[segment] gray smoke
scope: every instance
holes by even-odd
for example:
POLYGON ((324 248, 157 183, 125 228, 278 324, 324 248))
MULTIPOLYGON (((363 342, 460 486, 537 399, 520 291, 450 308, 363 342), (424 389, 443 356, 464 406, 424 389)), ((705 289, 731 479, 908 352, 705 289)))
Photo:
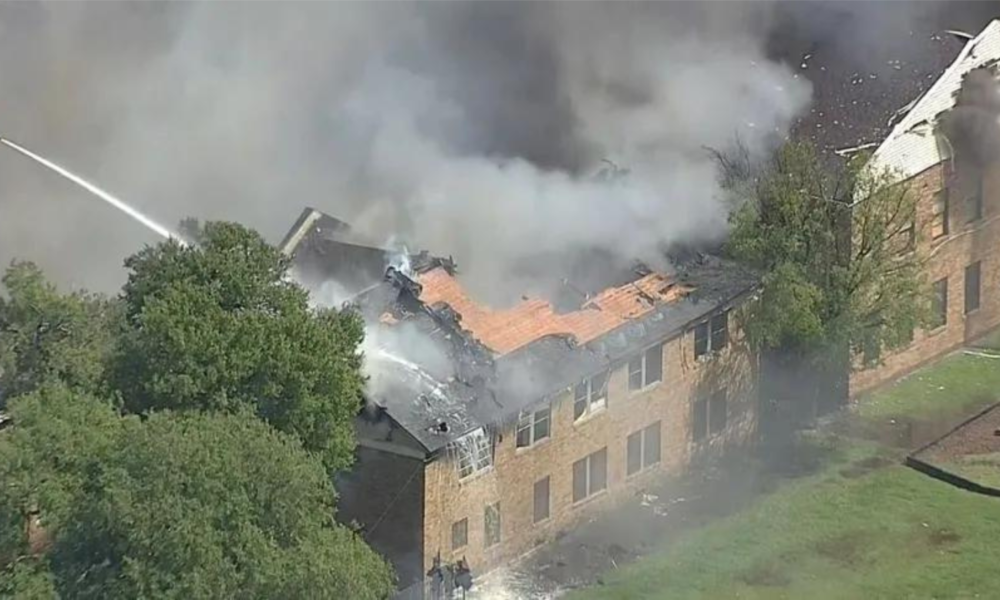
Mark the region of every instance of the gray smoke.
MULTIPOLYGON (((754 153, 770 149, 809 100, 808 85, 762 53, 771 10, 763 3, 188 3, 0 4, 0 132, 87 177, 161 221, 175 223, 184 216, 242 221, 277 241, 304 205, 313 205, 380 239, 397 236, 409 246, 454 255, 467 283, 487 298, 505 298, 569 267, 578 252, 596 250, 630 261, 637 257, 655 263, 664 244, 716 238, 724 234, 726 209, 706 147, 723 148, 737 137, 754 153), (604 157, 631 169, 625 182, 592 180, 604 157)), ((0 262, 16 257, 37 260, 64 282, 108 289, 120 284, 122 258, 153 237, 110 210, 13 155, 0 155, 0 262)))
POLYGON ((944 116, 941 122, 942 131, 951 144, 958 159, 979 169, 983 169, 1000 158, 1000 86, 995 75, 987 68, 971 70, 964 78, 953 109, 944 116))

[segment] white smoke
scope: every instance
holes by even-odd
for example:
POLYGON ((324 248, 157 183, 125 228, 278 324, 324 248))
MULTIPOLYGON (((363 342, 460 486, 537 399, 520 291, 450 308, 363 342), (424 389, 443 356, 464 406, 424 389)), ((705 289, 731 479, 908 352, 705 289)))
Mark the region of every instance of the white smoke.
MULTIPOLYGON (((663 243, 717 237, 725 231, 725 210, 705 146, 724 147, 738 135, 753 151, 769 148, 808 101, 809 86, 763 56, 760 22, 766 5, 723 3, 729 8, 668 3, 413 3, 255 3, 43 5, 0 4, 0 72, 5 83, 0 109, 8 135, 110 189, 161 222, 188 217, 239 220, 277 240, 305 204, 313 205, 381 238, 395 232, 411 247, 454 256, 473 290, 495 298, 529 286, 521 267, 546 254, 544 274, 559 273, 580 247, 607 250, 624 259, 657 257, 663 243), (588 179, 605 156, 631 169, 632 177, 622 186, 588 179)), ((149 237, 118 217, 81 200, 73 191, 0 155, 0 259, 32 258, 59 275, 82 274, 97 288, 120 283, 119 261, 149 237)))

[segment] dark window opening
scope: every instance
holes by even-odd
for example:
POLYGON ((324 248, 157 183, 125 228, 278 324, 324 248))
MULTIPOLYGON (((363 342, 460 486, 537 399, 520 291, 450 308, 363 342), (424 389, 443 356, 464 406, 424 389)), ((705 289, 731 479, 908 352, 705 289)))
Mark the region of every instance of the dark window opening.
POLYGON ((695 335, 694 354, 696 359, 703 357, 722 350, 728 345, 728 311, 727 311, 712 317, 708 320, 695 326, 695 335))
POLYGON ((578 420, 585 415, 595 412, 607 406, 607 392, 608 372, 605 371, 587 379, 575 386, 574 391, 574 420, 578 420))
POLYGON ((550 479, 547 475, 546 477, 538 481, 534 484, 533 499, 533 522, 538 523, 546 519, 550 516, 550 479))
POLYGON ((980 175, 977 182, 976 189, 967 199, 968 222, 974 222, 980 220, 983 216, 983 179, 980 175))
POLYGON ((456 550, 466 546, 468 542, 468 519, 463 519, 452 524, 452 550, 456 550))
POLYGON ((663 363, 663 344, 659 344, 647 350, 645 354, 645 362, 644 367, 645 371, 644 382, 644 386, 648 386, 654 383, 662 381, 663 363))
POLYGON ((937 239, 946 235, 949 233, 948 207, 948 187, 943 187, 936 195, 934 201, 933 212, 931 224, 931 239, 937 239))
POLYGON ((981 273, 981 264, 978 260, 977 262, 966 267, 965 272, 965 296, 964 301, 966 314, 970 313, 976 310, 980 307, 981 273))
POLYGON ((550 406, 536 411, 522 413, 518 421, 516 436, 516 448, 522 448, 529 447, 549 437, 550 432, 551 414, 550 406))
POLYGON ((716 392, 709 397, 696 400, 693 407, 692 424, 692 437, 695 442, 700 442, 725 430, 728 420, 727 396, 724 389, 716 392))
POLYGON ((936 282, 932 286, 932 319, 930 325, 931 329, 936 329, 947 324, 948 300, 948 286, 947 277, 936 282))

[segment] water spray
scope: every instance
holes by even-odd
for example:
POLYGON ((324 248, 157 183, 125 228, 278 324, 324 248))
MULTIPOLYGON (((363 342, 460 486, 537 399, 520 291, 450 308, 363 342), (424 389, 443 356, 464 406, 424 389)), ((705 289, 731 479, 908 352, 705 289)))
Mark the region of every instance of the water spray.
POLYGON ((181 237, 129 205, 114 196, 64 168, 44 158, 5 138, 0 137, 0 143, 35 161, 85 189, 126 214, 150 230, 167 239, 173 239, 183 246, 188 245, 181 237))

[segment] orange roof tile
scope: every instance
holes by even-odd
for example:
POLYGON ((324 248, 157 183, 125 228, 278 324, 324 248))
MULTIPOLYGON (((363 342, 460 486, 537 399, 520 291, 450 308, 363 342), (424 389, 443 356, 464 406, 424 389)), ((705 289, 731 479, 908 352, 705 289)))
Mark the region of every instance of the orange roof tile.
POLYGON ((493 310, 471 299, 457 280, 441 267, 419 274, 417 279, 422 286, 420 300, 428 305, 444 302, 461 315, 460 325, 488 348, 501 355, 511 352, 536 340, 549 335, 570 335, 580 344, 594 340, 630 320, 651 312, 657 304, 675 301, 690 292, 691 288, 675 285, 667 276, 657 273, 649 274, 635 282, 605 290, 585 303, 580 310, 557 315, 549 302, 537 299, 527 299, 508 309, 493 310))

